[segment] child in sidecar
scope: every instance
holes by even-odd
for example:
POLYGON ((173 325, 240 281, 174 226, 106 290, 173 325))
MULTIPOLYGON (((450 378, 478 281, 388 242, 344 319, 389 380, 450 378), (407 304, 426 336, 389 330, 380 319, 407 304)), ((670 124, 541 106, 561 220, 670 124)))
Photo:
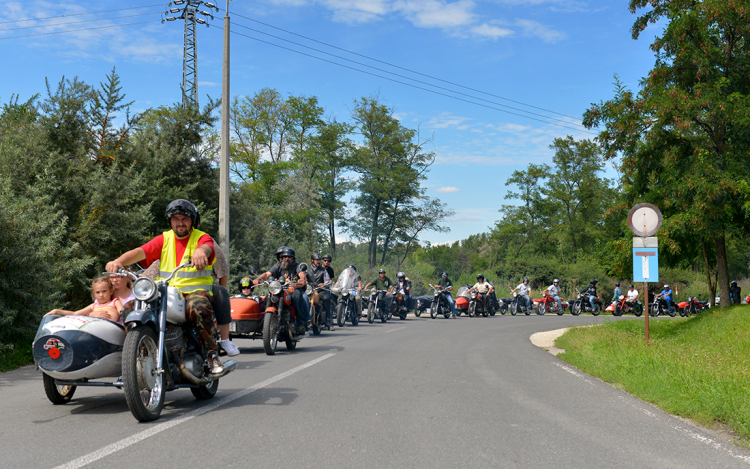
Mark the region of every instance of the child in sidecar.
POLYGON ((102 276, 97 276, 92 282, 92 298, 95 302, 90 305, 77 311, 70 311, 58 309, 54 309, 44 316, 57 315, 81 315, 107 319, 121 324, 120 314, 124 308, 122 302, 117 298, 113 299, 114 289, 108 277, 102 276))

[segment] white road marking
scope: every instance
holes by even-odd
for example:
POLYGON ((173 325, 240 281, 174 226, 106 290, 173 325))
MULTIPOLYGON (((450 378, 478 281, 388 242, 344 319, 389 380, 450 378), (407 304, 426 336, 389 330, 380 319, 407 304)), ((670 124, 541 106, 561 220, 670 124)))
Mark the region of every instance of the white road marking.
POLYGON ((572 368, 560 363, 553 363, 557 366, 569 373, 581 379, 591 385, 595 384, 590 380, 586 378, 583 374, 572 368))
POLYGON ((400 327, 395 329, 391 329, 389 330, 384 332, 384 333, 388 333, 404 329, 407 327, 400 327))
POLYGON ((109 445, 58 467, 54 469, 69 469, 80 468, 157 434, 176 426, 231 402, 294 374, 299 371, 314 365, 335 355, 334 353, 330 353, 289 370, 262 382, 237 392, 212 403, 196 409, 183 416, 163 423, 109 445))

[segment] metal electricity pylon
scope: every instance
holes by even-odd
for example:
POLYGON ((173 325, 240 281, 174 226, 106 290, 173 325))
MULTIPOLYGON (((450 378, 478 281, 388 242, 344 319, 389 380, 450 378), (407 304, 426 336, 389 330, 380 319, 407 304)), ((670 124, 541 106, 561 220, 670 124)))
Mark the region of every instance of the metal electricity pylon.
POLYGON ((181 13, 179 16, 165 16, 161 21, 175 21, 180 18, 185 20, 184 33, 183 74, 182 89, 183 94, 182 101, 183 107, 190 106, 198 106, 197 49, 196 23, 208 25, 205 19, 198 17, 199 14, 213 19, 213 15, 208 11, 198 9, 203 4, 209 9, 213 8, 218 12, 218 7, 212 3, 199 0, 174 0, 168 4, 165 15, 181 13), (173 6, 185 5, 181 9, 173 6))

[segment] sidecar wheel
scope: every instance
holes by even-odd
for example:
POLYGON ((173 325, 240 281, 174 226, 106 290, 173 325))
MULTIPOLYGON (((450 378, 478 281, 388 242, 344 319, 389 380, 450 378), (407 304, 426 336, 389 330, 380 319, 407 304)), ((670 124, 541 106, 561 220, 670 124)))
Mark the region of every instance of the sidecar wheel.
POLYGON ((195 398, 201 400, 205 400, 213 398, 218 390, 219 379, 210 382, 205 385, 201 386, 197 388, 190 388, 191 392, 195 398))
POLYGON ((263 340, 264 350, 267 355, 274 355, 278 344, 278 317, 274 314, 268 311, 265 315, 263 325, 263 340))
POLYGON ((134 417, 140 422, 153 421, 159 417, 164 404, 165 393, 163 375, 156 372, 159 353, 154 331, 149 326, 141 325, 129 331, 125 339, 122 356, 122 378, 127 404, 134 417))
POLYGON ((43 373, 43 382, 45 393, 50 401, 55 405, 67 404, 72 398, 76 390, 76 386, 70 385, 56 385, 53 378, 48 375, 43 373))
POLYGON ((343 327, 343 326, 345 322, 345 316, 346 310, 343 304, 339 304, 337 307, 337 321, 338 327, 343 327))

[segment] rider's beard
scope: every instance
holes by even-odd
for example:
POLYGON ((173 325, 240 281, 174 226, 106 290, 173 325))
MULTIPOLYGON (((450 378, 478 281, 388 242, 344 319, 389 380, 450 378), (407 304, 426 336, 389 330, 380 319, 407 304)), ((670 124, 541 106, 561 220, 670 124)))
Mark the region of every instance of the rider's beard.
POLYGON ((283 260, 280 262, 280 266, 282 270, 286 270, 289 265, 289 261, 285 260, 283 260))

